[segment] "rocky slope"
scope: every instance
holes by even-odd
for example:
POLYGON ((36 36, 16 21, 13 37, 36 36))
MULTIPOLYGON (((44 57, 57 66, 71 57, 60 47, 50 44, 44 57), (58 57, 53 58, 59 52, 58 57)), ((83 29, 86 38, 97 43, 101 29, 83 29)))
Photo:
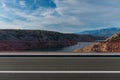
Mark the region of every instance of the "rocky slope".
POLYGON ((120 33, 117 33, 115 34, 109 38, 104 41, 105 42, 101 42, 91 45, 87 46, 81 49, 77 49, 73 52, 120 52, 120 33))
POLYGON ((48 48, 61 47, 71 46, 72 45, 77 44, 77 42, 82 41, 93 41, 99 39, 101 39, 101 37, 99 37, 88 35, 83 35, 69 34, 65 34, 57 32, 48 31, 38 30, 0 30, 0 51, 20 51, 29 50, 35 48, 40 48, 40 49, 44 48, 48 48))

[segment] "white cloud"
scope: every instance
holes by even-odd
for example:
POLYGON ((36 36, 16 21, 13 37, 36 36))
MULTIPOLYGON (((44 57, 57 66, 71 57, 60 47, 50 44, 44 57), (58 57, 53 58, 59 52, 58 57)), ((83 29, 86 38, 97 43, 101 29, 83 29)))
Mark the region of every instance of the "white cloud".
MULTIPOLYGON (((115 26, 120 27, 120 22, 119 24, 120 16, 119 18, 120 11, 119 11, 120 9, 119 0, 98 0, 100 1, 96 0, 54 0, 57 6, 56 11, 63 16, 71 16, 75 18, 81 23, 85 23, 82 25, 79 24, 80 28, 79 26, 79 29, 85 29, 83 30, 90 29, 96 29, 94 28, 98 29, 96 28, 110 27, 115 26), (83 26, 85 27, 82 27, 83 26)), ((74 29, 73 31, 75 31, 74 29)))
MULTIPOLYGON (((120 15, 119 17, 120 12, 120 10, 119 12, 120 7, 118 3, 120 2, 119 0, 110 0, 112 1, 107 0, 103 0, 99 1, 95 0, 53 0, 55 3, 57 7, 55 8, 44 8, 39 7, 39 8, 35 10, 30 10, 32 11, 28 13, 27 11, 23 10, 23 11, 16 8, 7 7, 5 3, 2 3, 2 8, 0 12, 1 16, 0 14, 1 19, 2 17, 12 19, 13 21, 9 23, 8 22, 0 21, 0 25, 5 26, 0 28, 15 28, 32 29, 44 29, 51 30, 51 27, 52 25, 56 27, 56 28, 52 30, 60 31, 58 30, 65 32, 65 28, 66 30, 66 32, 77 32, 81 30, 92 29, 105 27, 112 26, 120 26, 119 19, 120 21, 120 15), (2 9, 4 9, 6 13, 4 13, 3 14, 2 9), (6 14, 8 13, 12 15, 10 15, 6 14), (20 18, 15 18, 18 17, 20 18), (24 19, 26 20, 21 20, 24 19), (20 19, 21 18, 23 19, 20 19)), ((24 7, 26 7, 24 0, 20 0, 19 4, 24 7)), ((33 2, 35 3, 37 2, 33 2)))
POLYGON ((22 7, 26 7, 26 4, 24 0, 23 1, 19 1, 19 3, 22 7))
MULTIPOLYGON (((39 29, 37 28, 41 29, 45 29, 47 27, 49 30, 49 27, 47 26, 51 25, 61 25, 61 27, 59 26, 60 27, 55 26, 58 28, 58 32, 60 28, 64 30, 64 27, 69 28, 69 25, 82 25, 85 23, 81 21, 80 20, 76 14, 77 13, 73 13, 76 15, 71 16, 73 15, 70 15, 73 11, 68 10, 70 9, 70 8, 75 11, 74 6, 73 8, 71 7, 75 5, 77 0, 73 1, 73 0, 60 1, 55 0, 55 2, 57 6, 58 7, 54 9, 48 8, 41 8, 41 7, 36 10, 32 11, 31 13, 27 13, 24 11, 22 11, 16 8, 12 8, 10 7, 4 6, 4 9, 8 12, 10 12, 17 16, 25 19, 26 21, 23 20, 23 21, 19 19, 16 19, 11 16, 4 15, 2 15, 11 19, 12 17, 13 21, 12 22, 8 24, 7 22, 1 22, 1 26, 2 25, 5 27, 3 28, 8 28, 7 26, 9 25, 9 28, 16 28, 15 27, 17 28, 20 27, 18 28, 39 29)), ((18 3, 22 6, 25 7, 26 5, 24 1, 22 0, 18 3)), ((75 9, 78 10, 79 12, 79 9, 75 9)), ((68 31, 67 31, 65 32, 70 32, 68 31)), ((67 30, 69 30, 68 28, 67 30)))

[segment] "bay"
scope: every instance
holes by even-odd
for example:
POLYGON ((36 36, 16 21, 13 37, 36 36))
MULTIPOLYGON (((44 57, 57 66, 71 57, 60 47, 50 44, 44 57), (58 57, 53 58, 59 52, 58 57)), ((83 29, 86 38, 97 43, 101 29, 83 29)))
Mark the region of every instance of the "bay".
POLYGON ((74 45, 62 48, 54 48, 40 49, 34 49, 30 51, 36 51, 49 52, 72 52, 76 49, 79 49, 92 44, 97 43, 95 42, 79 42, 75 45, 74 45))

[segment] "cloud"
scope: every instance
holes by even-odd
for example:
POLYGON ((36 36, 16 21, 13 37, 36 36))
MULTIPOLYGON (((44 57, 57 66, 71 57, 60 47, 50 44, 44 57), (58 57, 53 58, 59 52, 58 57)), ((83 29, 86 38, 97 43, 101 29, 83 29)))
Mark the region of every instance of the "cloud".
POLYGON ((120 2, 119 0, 98 0, 100 1, 94 0, 61 0, 63 1, 59 0, 55 0, 56 6, 57 4, 57 8, 56 10, 62 15, 72 16, 76 18, 79 22, 83 22, 84 24, 85 25, 80 25, 79 29, 83 29, 84 27, 84 30, 89 29, 101 28, 106 27, 118 26, 119 28, 120 24, 118 23, 120 19, 119 18, 120 10, 119 12, 120 7, 118 3, 120 2))
MULTIPOLYGON (((48 29, 49 31, 49 25, 50 27, 55 25, 57 25, 55 26, 59 29, 57 30, 58 32, 60 28, 64 30, 64 29, 62 26, 61 28, 60 25, 66 27, 64 26, 65 24, 67 28, 69 28, 68 25, 77 25, 81 24, 77 19, 76 17, 64 15, 60 15, 58 11, 56 9, 58 8, 49 8, 39 7, 39 8, 35 10, 31 10, 31 13, 27 13, 27 11, 21 11, 21 9, 17 8, 10 7, 6 7, 9 5, 5 6, 4 5, 5 12, 9 13, 8 12, 10 13, 8 14, 3 15, 4 17, 1 16, 1 18, 4 20, 2 20, 1 24, 4 25, 4 28, 15 28, 16 24, 18 29, 19 26, 19 28, 28 29, 48 29), (7 21, 6 20, 7 19, 11 20, 9 24, 11 26, 7 27, 9 26, 5 24, 9 23, 7 22, 6 23, 4 22, 2 21, 7 21), (59 27, 57 27, 58 25, 59 27)), ((19 3, 22 7, 23 5, 26 6, 24 2, 22 1, 20 1, 19 3)))
POLYGON ((23 7, 27 7, 25 1, 19 1, 19 4, 23 7))
POLYGON ((1 0, 0 5, 1 5, 0 8, 1 9, 0 14, 0 23, 1 27, 0 28, 7 28, 12 29, 10 28, 30 29, 40 29, 57 31, 62 32, 78 32, 84 30, 95 29, 100 28, 111 27, 115 26, 120 27, 120 23, 119 22, 120 18, 119 13, 120 15, 120 9, 119 0, 78 0, 10 0, 12 1, 5 0, 1 0), (42 2, 39 2, 40 1, 42 2))

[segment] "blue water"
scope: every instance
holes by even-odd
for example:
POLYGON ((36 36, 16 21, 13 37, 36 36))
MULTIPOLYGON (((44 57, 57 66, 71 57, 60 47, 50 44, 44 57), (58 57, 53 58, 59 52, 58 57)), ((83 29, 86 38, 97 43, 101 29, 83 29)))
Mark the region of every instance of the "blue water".
POLYGON ((80 42, 77 44, 72 46, 61 48, 55 48, 41 49, 35 49, 31 51, 36 51, 49 52, 72 52, 76 49, 79 49, 84 47, 95 43, 96 42, 80 42))

